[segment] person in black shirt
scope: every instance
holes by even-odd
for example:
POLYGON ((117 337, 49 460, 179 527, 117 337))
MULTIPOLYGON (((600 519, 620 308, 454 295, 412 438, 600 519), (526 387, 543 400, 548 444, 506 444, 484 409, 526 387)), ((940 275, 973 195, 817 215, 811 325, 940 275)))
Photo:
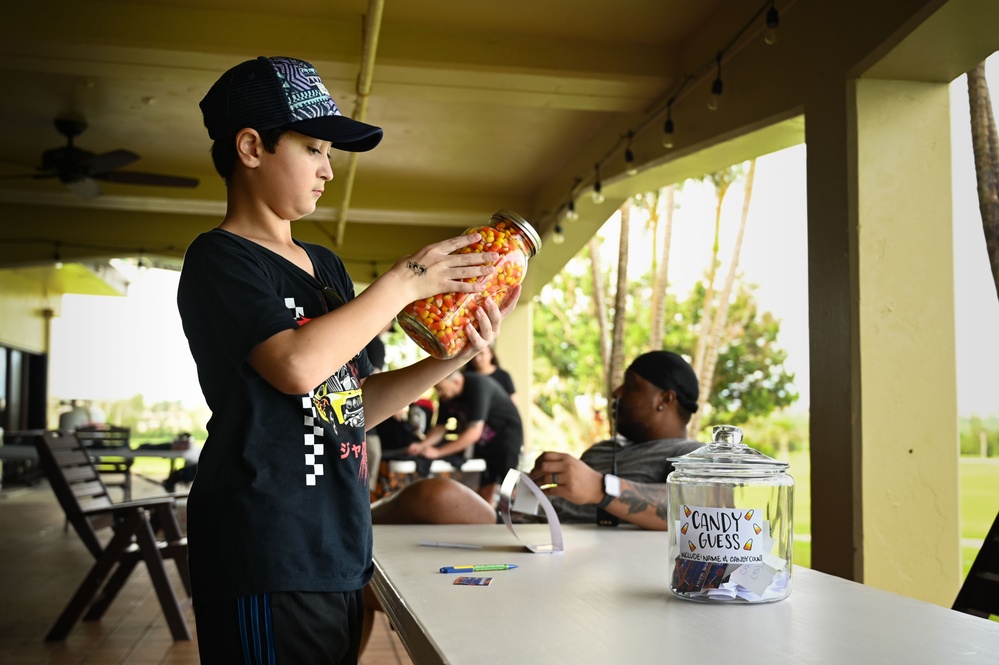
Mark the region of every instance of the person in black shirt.
POLYGON ((515 386, 511 375, 506 371, 500 367, 498 360, 491 346, 482 352, 470 361, 463 371, 467 374, 472 372, 491 377, 498 382, 507 392, 513 399, 515 395, 515 386))
POLYGON ((422 442, 410 445, 409 453, 433 459, 450 456, 474 446, 474 456, 485 460, 487 468, 482 474, 479 494, 491 505, 497 487, 509 469, 517 467, 523 443, 523 426, 518 410, 504 389, 489 377, 473 373, 454 372, 435 386, 440 399, 440 412, 437 423, 422 442), (445 425, 452 416, 457 422, 457 438, 451 441, 444 441, 447 431, 445 425))

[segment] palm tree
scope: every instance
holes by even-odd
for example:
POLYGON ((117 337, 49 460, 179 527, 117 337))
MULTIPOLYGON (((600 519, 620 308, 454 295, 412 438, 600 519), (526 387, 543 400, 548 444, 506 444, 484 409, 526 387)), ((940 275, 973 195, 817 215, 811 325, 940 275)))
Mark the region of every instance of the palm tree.
POLYGON ((623 342, 626 313, 626 306, 628 277, 630 222, 632 204, 630 200, 624 203, 619 211, 621 216, 618 262, 614 309, 613 330, 611 349, 611 361, 609 371, 607 375, 607 395, 611 394, 615 387, 619 385, 623 379, 624 369, 624 346, 623 342))
POLYGON ((706 385, 703 380, 702 371, 705 352, 705 347, 711 322, 713 318, 714 295, 714 285, 717 273, 720 235, 720 225, 723 202, 729 188, 736 175, 736 166, 705 176, 713 183, 716 193, 715 228, 709 272, 703 309, 700 320, 700 331, 693 360, 692 367, 702 386, 706 385))
POLYGON ((723 288, 718 297, 718 304, 715 309, 709 332, 705 341, 705 352, 702 370, 699 378, 701 387, 698 400, 699 408, 692 418, 688 428, 692 436, 696 437, 711 391, 719 350, 722 344, 728 316, 729 305, 739 263, 746 224, 751 201, 755 173, 756 159, 750 161, 745 183, 745 192, 740 221, 731 259, 723 288))
POLYGON ((984 61, 967 73, 971 124, 972 143, 974 154, 977 178, 979 202, 984 232, 994 283, 999 297, 999 143, 986 75, 984 61))
POLYGON ((663 226, 663 232, 661 260, 655 272, 655 278, 653 286, 650 334, 650 349, 656 350, 662 348, 664 333, 664 324, 666 297, 666 291, 668 284, 668 273, 676 186, 675 183, 656 193, 654 204, 650 208, 650 219, 657 229, 660 221, 659 208, 661 193, 665 192, 665 218, 663 226))

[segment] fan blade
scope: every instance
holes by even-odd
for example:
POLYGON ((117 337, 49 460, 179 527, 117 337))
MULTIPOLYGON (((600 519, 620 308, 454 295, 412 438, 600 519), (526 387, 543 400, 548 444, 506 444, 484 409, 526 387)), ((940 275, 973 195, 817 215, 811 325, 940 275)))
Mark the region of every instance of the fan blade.
POLYGON ((85 199, 93 199, 98 197, 101 193, 98 183, 93 178, 84 178, 68 182, 64 182, 65 186, 78 197, 85 199))
POLYGON ((0 180, 27 179, 39 179, 56 178, 56 173, 36 173, 34 174, 6 175, 0 175, 0 180))
POLYGON ((176 176, 130 171, 116 171, 95 175, 98 180, 125 184, 146 185, 189 188, 196 187, 199 183, 199 179, 176 176))
POLYGON ((107 173, 131 164, 140 159, 139 155, 133 152, 126 150, 117 150, 93 156, 81 162, 81 166, 85 167, 91 175, 96 176, 107 173))

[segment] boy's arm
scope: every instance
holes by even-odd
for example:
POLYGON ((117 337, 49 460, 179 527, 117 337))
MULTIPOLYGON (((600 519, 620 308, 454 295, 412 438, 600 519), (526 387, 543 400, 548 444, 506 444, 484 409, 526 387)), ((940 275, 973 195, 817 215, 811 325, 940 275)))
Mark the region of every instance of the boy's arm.
MULTIPOLYGON (((249 354, 248 362, 264 379, 278 390, 287 394, 303 394, 319 385, 363 349, 385 326, 392 316, 414 300, 441 292, 477 292, 482 290, 487 280, 481 279, 475 283, 462 281, 466 278, 486 276, 494 272, 495 253, 453 253, 479 239, 478 234, 470 234, 432 244, 410 257, 403 259, 356 297, 333 311, 296 328, 284 330, 259 343, 249 354)), ((379 422, 391 414, 385 414, 374 422, 379 422)))
POLYGON ((466 327, 468 343, 463 351, 453 359, 439 360, 428 358, 406 367, 372 375, 366 379, 363 391, 366 427, 370 429, 397 411, 419 398, 426 390, 466 364, 469 359, 491 344, 498 336, 502 319, 514 309, 519 298, 520 290, 519 285, 509 291, 509 299, 502 310, 489 298, 485 299, 483 306, 477 309, 475 314, 479 325, 478 331, 469 323, 466 327))

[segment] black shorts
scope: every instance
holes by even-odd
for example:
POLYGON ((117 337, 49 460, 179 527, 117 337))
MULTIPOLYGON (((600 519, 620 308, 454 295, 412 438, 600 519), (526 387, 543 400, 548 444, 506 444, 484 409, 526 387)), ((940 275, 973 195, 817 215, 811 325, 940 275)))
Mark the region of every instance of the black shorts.
POLYGON ((491 449, 484 446, 479 456, 486 462, 486 470, 481 474, 480 484, 485 485, 496 483, 502 483, 508 471, 518 467, 520 454, 518 449, 508 447, 491 449))
POLYGON ((222 603, 194 607, 200 658, 203 665, 297 665, 308 663, 331 663, 356 664, 358 660, 363 617, 363 590, 339 593, 279 592, 253 595, 222 603))

